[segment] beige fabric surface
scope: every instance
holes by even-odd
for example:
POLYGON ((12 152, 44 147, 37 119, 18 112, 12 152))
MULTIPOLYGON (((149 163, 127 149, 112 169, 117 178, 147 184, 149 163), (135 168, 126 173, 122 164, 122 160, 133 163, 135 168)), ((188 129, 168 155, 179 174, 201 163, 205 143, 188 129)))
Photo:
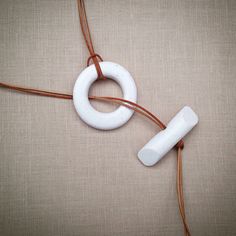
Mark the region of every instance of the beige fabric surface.
MULTIPOLYGON (((130 236, 165 235, 183 235, 183 229, 178 209, 175 184, 176 178, 176 154, 173 149, 160 163, 151 168, 144 167, 137 159, 137 152, 153 136, 160 130, 137 114, 122 128, 108 132, 92 129, 81 121, 75 111, 71 101, 27 95, 0 89, 0 235, 58 235, 126 235, 130 236)), ((154 0, 150 1, 140 0, 125 1, 87 0, 86 5, 88 17, 96 50, 105 60, 117 62, 127 68, 135 79, 138 89, 138 101, 159 116, 166 123, 186 104, 192 107, 200 117, 200 123, 186 138, 183 156, 184 190, 187 217, 193 235, 236 235, 236 99, 236 2, 232 0, 154 0)), ((88 54, 80 29, 75 0, 0 0, 0 81, 18 85, 71 93, 75 81, 78 75, 84 68, 88 54)), ((92 89, 91 94, 121 96, 121 90, 112 82, 98 82, 92 89)), ((112 105, 92 104, 102 111, 110 111, 116 109, 112 105)))

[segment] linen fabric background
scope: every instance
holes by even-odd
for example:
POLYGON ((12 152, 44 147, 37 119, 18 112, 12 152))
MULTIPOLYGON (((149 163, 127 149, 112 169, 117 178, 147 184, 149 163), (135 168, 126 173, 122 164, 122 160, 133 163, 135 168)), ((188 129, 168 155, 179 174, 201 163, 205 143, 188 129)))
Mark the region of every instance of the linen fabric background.
MULTIPOLYGON (((145 167, 137 160, 137 153, 149 139, 160 130, 139 115, 135 115, 126 125, 119 129, 111 131, 99 131, 91 128, 81 121, 75 111, 72 101, 28 95, 0 89, 0 235, 58 235, 126 235, 130 236, 165 235, 183 235, 183 229, 177 203, 176 192, 176 152, 173 150, 155 166, 150 168, 145 167)), ((236 0, 160 0, 156 1, 134 0, 127 1, 85 0, 87 13, 96 52, 102 55, 104 60, 116 62, 127 68, 135 80, 138 88, 138 102, 158 115, 166 123, 185 105, 190 105, 199 116, 201 122, 185 139, 185 147, 183 156, 184 193, 187 217, 193 235, 236 235, 236 108, 236 0)), ((61 92, 71 93, 78 74, 85 68, 88 54, 80 28, 76 0, 0 0, 0 81, 17 85, 61 92)), ((120 89, 113 81, 97 82, 91 90, 91 94, 101 95, 122 96, 120 89)), ((101 111, 115 110, 115 106, 92 102, 94 106, 101 111)))

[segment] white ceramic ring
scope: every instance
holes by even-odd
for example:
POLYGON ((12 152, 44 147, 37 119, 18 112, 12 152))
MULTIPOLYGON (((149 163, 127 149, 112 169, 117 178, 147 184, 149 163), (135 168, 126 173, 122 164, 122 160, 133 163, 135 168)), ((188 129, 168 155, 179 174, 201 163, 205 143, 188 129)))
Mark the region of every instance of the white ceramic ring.
MULTIPOLYGON (((91 105, 88 98, 89 89, 92 84, 97 78, 97 72, 94 65, 91 65, 81 72, 81 73, 78 77, 74 86, 73 93, 73 100, 75 108, 81 119, 90 126, 91 126, 97 129, 105 130, 109 130, 117 128, 125 124, 132 116, 134 111, 128 108, 121 106, 114 111, 109 113, 100 112, 94 109, 91 105)), ((134 81, 132 77, 128 71, 124 68, 118 64, 111 62, 99 62, 100 66, 104 76, 108 78, 113 80, 119 84, 122 90, 124 99, 136 102, 137 98, 137 89, 134 81)))

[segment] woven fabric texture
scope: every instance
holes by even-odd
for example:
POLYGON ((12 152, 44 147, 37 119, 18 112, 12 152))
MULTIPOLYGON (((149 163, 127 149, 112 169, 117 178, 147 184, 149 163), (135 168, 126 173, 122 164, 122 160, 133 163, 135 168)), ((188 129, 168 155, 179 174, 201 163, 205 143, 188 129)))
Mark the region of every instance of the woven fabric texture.
MULTIPOLYGON (((137 152, 160 130, 137 114, 122 128, 112 131, 99 131, 91 128, 81 121, 75 111, 72 101, 27 95, 0 89, 0 235, 23 236, 81 235, 86 236, 126 236, 183 235, 183 229, 177 203, 176 192, 176 154, 173 150, 155 166, 150 168, 145 167, 137 160, 137 152)), ((193 235, 204 236, 236 235, 236 91, 236 1, 232 0, 148 0, 110 0, 85 0, 87 13, 96 52, 100 54, 104 60, 116 62, 127 68, 135 80, 138 88, 138 102, 156 114, 166 123, 185 105, 190 105, 199 116, 201 122, 185 139, 185 148, 183 154, 184 191, 187 218, 193 235)), ((0 81, 17 85, 61 92, 71 93, 78 74, 84 69, 89 55, 81 33, 75 0, 0 0, 0 81)), ((95 84, 89 92, 94 95, 122 96, 121 90, 113 81, 102 81, 95 84)), ((115 110, 115 106, 93 102, 94 107, 102 111, 115 110)))

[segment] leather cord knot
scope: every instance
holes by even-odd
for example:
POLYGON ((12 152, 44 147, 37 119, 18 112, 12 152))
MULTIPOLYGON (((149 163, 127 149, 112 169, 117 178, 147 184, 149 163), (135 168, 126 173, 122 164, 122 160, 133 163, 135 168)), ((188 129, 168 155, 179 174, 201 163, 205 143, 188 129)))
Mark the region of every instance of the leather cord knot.
POLYGON ((184 141, 182 139, 176 144, 176 148, 178 148, 179 150, 179 147, 182 151, 184 148, 184 141))

